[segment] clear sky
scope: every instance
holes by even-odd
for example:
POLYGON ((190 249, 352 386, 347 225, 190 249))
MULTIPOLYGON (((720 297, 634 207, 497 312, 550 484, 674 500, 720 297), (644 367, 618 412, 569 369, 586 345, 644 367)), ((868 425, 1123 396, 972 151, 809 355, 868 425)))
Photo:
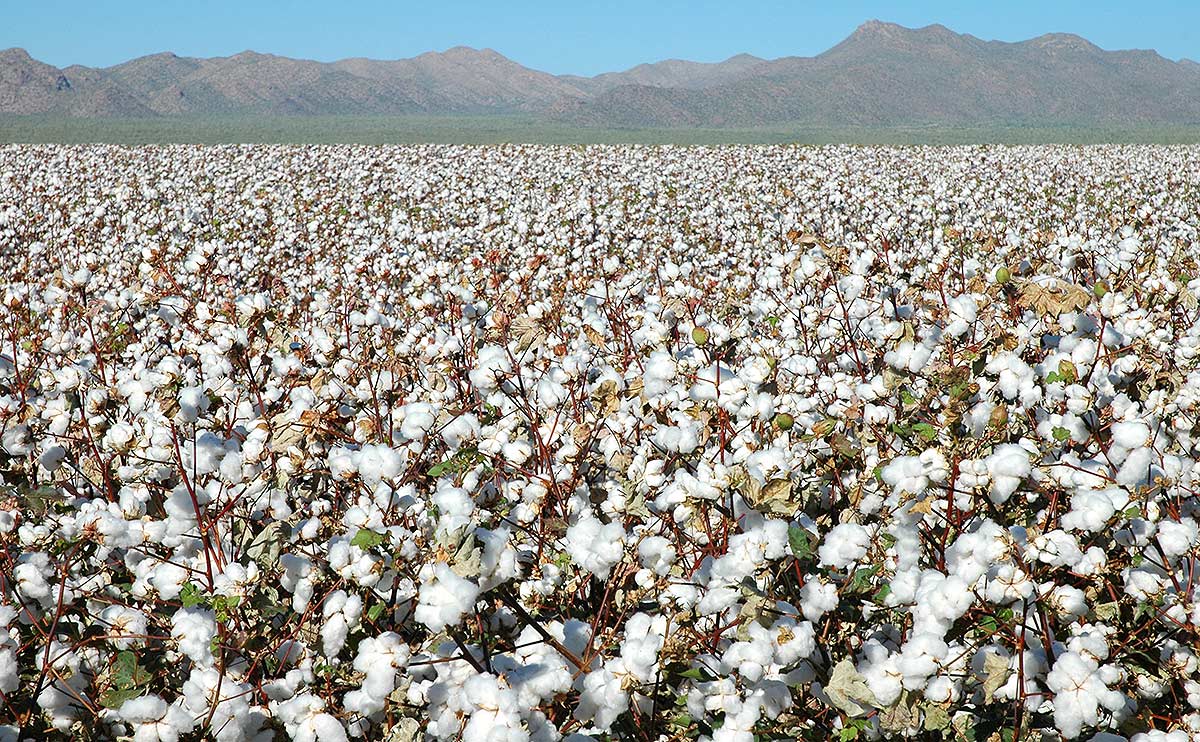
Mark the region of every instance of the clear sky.
POLYGON ((62 67, 75 63, 103 67, 145 54, 167 50, 190 56, 228 55, 247 49, 326 61, 352 56, 392 59, 457 46, 491 47, 525 65, 555 73, 594 74, 667 58, 716 61, 743 51, 764 57, 817 54, 838 42, 864 21, 874 18, 913 27, 936 23, 986 39, 1021 40, 1049 32, 1074 32, 1107 49, 1151 48, 1172 59, 1184 57, 1200 60, 1200 0, 1097 0, 1093 2, 1045 0, 870 2, 863 0, 731 0, 723 3, 710 0, 614 0, 606 3, 571 0, 409 2, 405 0, 347 0, 343 2, 309 0, 0 0, 0 48, 23 46, 37 59, 62 67))

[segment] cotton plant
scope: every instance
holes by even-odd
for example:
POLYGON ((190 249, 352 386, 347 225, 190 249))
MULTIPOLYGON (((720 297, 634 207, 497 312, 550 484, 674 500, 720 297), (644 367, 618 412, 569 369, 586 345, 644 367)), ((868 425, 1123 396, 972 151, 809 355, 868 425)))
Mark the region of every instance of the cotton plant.
POLYGON ((663 148, 427 147, 6 147, 0 157, 0 348, 0 739, 484 740, 969 738, 1170 741, 1200 735, 1197 437, 1200 344, 1195 193, 1200 174, 1194 148, 663 148))

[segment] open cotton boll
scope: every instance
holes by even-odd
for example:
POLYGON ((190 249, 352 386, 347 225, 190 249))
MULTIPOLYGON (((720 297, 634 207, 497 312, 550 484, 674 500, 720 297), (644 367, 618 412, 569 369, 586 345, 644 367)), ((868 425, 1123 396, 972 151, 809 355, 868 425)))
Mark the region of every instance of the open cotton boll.
POLYGON ((482 394, 487 394, 496 390, 506 377, 512 373, 512 365, 506 348, 495 345, 487 345, 480 350, 476 358, 475 366, 469 374, 471 385, 482 394))
POLYGON ((347 742, 346 730, 336 718, 324 712, 325 704, 321 699, 309 693, 305 693, 283 702, 273 704, 273 712, 275 717, 282 721, 289 736, 296 742, 347 742))
POLYGON ((606 580, 612 568, 623 557, 626 534, 623 528, 617 523, 603 523, 590 514, 585 514, 566 530, 566 550, 574 562, 601 580, 606 580))
POLYGON ((1100 722, 1101 709, 1111 712, 1124 708, 1126 698, 1120 692, 1109 687, 1122 680, 1124 673, 1113 665, 1100 665, 1095 659, 1070 651, 1058 655, 1046 679, 1046 686, 1055 693, 1053 714, 1055 725, 1067 738, 1077 737, 1085 727, 1096 727, 1100 722))
POLYGON ((929 481, 924 472, 925 468, 919 457, 915 456, 899 456, 887 464, 881 471, 881 477, 884 482, 891 486, 897 495, 909 494, 914 495, 921 495, 928 486, 929 481))
POLYGON ((460 622, 464 614, 471 610, 479 594, 479 588, 477 584, 456 574, 449 566, 443 563, 438 563, 430 569, 423 571, 418 602, 414 612, 414 618, 424 624, 432 631, 441 631, 460 622))
POLYGON ((1151 483, 1155 475, 1163 473, 1156 463, 1159 459, 1159 455, 1151 448, 1144 447, 1134 449, 1128 453, 1114 478, 1118 484, 1131 489, 1151 483))
POLYGON ((747 388, 731 369, 719 363, 715 363, 697 372, 695 381, 688 393, 691 399, 698 402, 717 402, 726 409, 736 409, 746 398, 747 388))
POLYGON ((114 647, 118 649, 127 649, 144 645, 147 632, 148 622, 146 614, 139 610, 125 606, 117 605, 110 605, 100 612, 99 618, 101 623, 107 627, 107 632, 114 647))
POLYGON ((605 666, 590 672, 582 678, 582 686, 578 704, 574 712, 575 718, 581 721, 589 721, 599 730, 607 732, 619 716, 627 711, 629 706, 629 696, 622 688, 622 678, 618 677, 609 666, 605 666))
POLYGON ((801 610, 805 618, 813 622, 818 622, 826 613, 836 610, 840 601, 836 584, 826 583, 814 578, 807 581, 801 591, 801 610))
POLYGON ((1186 517, 1178 521, 1166 519, 1159 522, 1157 530, 1157 543, 1167 561, 1172 561, 1192 550, 1200 536, 1195 519, 1186 517))
POLYGON ((1122 421, 1113 423, 1110 430, 1113 443, 1127 450, 1133 450, 1144 446, 1150 441, 1150 428, 1145 422, 1138 420, 1133 421, 1122 421))
POLYGON ((441 438, 451 450, 458 450, 465 442, 476 439, 480 433, 481 427, 478 417, 471 413, 463 413, 450 420, 441 430, 441 438))
POLYGON ((952 297, 948 302, 948 308, 950 312, 951 321, 946 328, 945 332, 952 337, 960 337, 965 334, 976 320, 978 315, 978 306, 974 298, 968 295, 952 297))
POLYGON ((362 608, 362 598, 357 595, 349 595, 343 590, 337 590, 326 599, 321 608, 326 622, 321 627, 322 648, 326 657, 333 658, 337 656, 344 645, 349 632, 359 627, 362 608))
POLYGON ((384 709, 389 695, 395 690, 397 674, 407 666, 411 656, 411 650, 399 635, 389 631, 374 637, 367 637, 359 644, 353 667, 364 675, 360 688, 347 694, 344 701, 345 708, 367 716, 375 714, 384 709))
POLYGON ((199 666, 206 667, 213 663, 212 643, 217 633, 215 615, 211 610, 195 608, 180 608, 172 617, 171 638, 177 642, 180 651, 199 666))
POLYGON ((836 525, 824 537, 818 550, 819 564, 839 569, 845 568, 865 557, 871 545, 871 536, 869 531, 861 525, 848 523, 836 525))
POLYGON ((638 545, 638 553, 643 566, 660 576, 668 575, 671 566, 675 560, 675 551, 671 544, 666 538, 659 536, 649 536, 641 540, 638 545))
POLYGON ((1128 742, 1189 742, 1194 739, 1187 731, 1181 730, 1168 731, 1160 730, 1154 730, 1133 735, 1128 742))
POLYGON ((916 343, 909 341, 899 343, 895 348, 884 355, 884 361, 897 370, 913 373, 920 373, 929 362, 933 354, 934 348, 924 343, 916 343))
POLYGON ((1071 510, 1062 517, 1060 522, 1064 530, 1082 530, 1094 533, 1099 533, 1105 530, 1116 513, 1128 505, 1129 497, 1125 490, 1118 488, 1109 488, 1102 490, 1089 490, 1077 491, 1071 498, 1071 510))
POLYGON ((1032 471, 1029 452, 1018 444, 1003 444, 996 447, 992 453, 985 459, 991 479, 989 498, 997 505, 1005 503, 1032 471))
POLYGON ((127 700, 117 709, 117 715, 124 721, 134 725, 134 742, 177 742, 180 736, 191 731, 197 722, 180 707, 172 705, 155 695, 149 695, 127 700))
POLYGON ((403 437, 411 441, 423 440, 428 432, 432 429, 436 421, 437 409, 431 404, 423 402, 415 402, 405 405, 401 408, 402 420, 400 432, 403 437))

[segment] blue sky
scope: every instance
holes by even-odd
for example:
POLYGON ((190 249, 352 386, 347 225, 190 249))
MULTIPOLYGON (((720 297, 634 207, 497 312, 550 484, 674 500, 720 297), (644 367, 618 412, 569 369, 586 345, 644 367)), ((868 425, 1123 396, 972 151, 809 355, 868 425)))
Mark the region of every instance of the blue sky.
POLYGON ((1153 48, 1169 58, 1200 58, 1200 3, 1183 1, 1061 2, 1050 0, 884 2, 745 0, 741 2, 624 0, 589 2, 582 0, 490 2, 325 1, 110 0, 0 0, 0 48, 19 45, 41 60, 61 67, 74 63, 100 67, 164 49, 191 56, 229 55, 246 49, 325 61, 351 56, 399 58, 458 45, 490 47, 526 65, 555 73, 593 74, 672 57, 713 62, 744 51, 764 57, 816 54, 835 44, 865 20, 876 18, 909 26, 937 23, 987 39, 1020 40, 1049 32, 1076 32, 1106 49, 1153 48))

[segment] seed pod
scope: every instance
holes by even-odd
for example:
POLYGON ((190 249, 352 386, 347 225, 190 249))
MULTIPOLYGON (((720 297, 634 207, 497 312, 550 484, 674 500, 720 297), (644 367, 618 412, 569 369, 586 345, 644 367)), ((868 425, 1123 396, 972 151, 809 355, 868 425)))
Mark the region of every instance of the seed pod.
POLYGON ((1007 427, 1009 416, 1007 405, 1001 404, 995 407, 992 412, 989 419, 989 425, 995 429, 1002 430, 1007 427))

